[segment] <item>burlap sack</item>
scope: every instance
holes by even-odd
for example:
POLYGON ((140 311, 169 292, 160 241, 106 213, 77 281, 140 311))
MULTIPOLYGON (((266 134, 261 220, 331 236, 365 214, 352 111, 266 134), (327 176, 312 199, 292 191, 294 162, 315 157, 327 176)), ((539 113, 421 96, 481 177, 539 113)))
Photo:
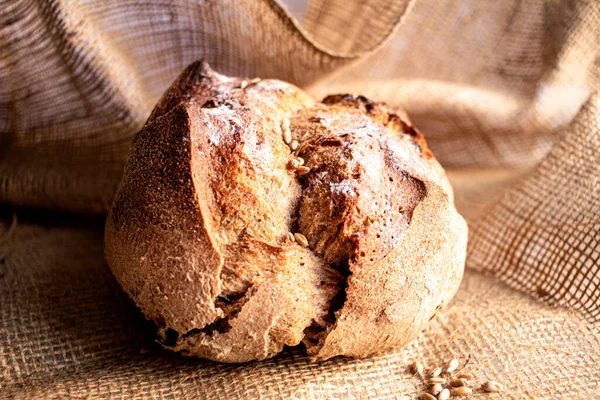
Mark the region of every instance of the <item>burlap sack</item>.
POLYGON ((273 0, 203 1, 105 1, 101 2, 9 0, 0 6, 0 200, 2 204, 0 234, 0 396, 24 398, 153 397, 228 398, 400 398, 422 393, 421 381, 404 370, 414 358, 434 366, 452 357, 470 361, 465 370, 477 375, 475 386, 486 378, 504 382, 505 389, 499 398, 600 398, 600 95, 600 5, 595 1, 440 1, 428 0, 396 1, 313 0, 306 10, 299 1, 290 5, 303 18, 302 26, 273 0), (37 212, 12 206, 24 206, 102 214, 109 207, 131 139, 164 89, 188 63, 203 56, 222 73, 287 79, 309 89, 316 97, 330 92, 356 92, 405 107, 429 140, 436 155, 449 170, 460 211, 468 218, 471 229, 467 275, 454 301, 417 340, 400 352, 364 360, 338 358, 319 364, 309 363, 300 350, 292 350, 270 361, 240 365, 224 365, 172 355, 153 344, 154 332, 115 282, 102 258, 102 216, 90 217, 53 211, 37 212))

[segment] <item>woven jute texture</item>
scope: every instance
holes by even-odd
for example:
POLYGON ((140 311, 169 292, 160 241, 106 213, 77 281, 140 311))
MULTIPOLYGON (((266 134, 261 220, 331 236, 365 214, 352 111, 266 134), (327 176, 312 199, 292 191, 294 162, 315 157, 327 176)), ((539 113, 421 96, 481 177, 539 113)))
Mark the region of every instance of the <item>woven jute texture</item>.
POLYGON ((432 366, 454 357, 469 362, 464 370, 475 374, 474 387, 487 378, 503 382, 505 390, 495 398, 600 398, 600 94, 600 3, 594 0, 399 0, 395 1, 319 0, 289 2, 296 19, 275 0, 105 0, 7 0, 0 4, 0 397, 33 398, 390 398, 415 397, 423 391, 422 381, 405 370, 414 358, 432 366), (102 258, 103 215, 110 206, 133 135, 140 129, 158 98, 185 66, 201 57, 219 72, 232 75, 274 77, 294 82, 318 97, 337 92, 356 92, 406 109, 446 168, 455 189, 457 206, 470 225, 466 278, 451 305, 407 348, 384 356, 360 360, 339 358, 311 364, 300 349, 291 349, 272 360, 241 365, 224 365, 170 354, 154 343, 155 331, 118 286, 102 258))
MULTIPOLYGON (((423 390, 421 380, 406 372, 407 365, 416 358, 429 365, 439 365, 450 358, 471 359, 464 371, 475 374, 474 387, 486 378, 501 381, 506 385, 503 398, 597 398, 599 380, 600 338, 593 325, 584 323, 579 314, 546 305, 476 272, 468 272, 457 295, 447 310, 434 319, 426 331, 402 351, 363 360, 337 358, 321 363, 310 363, 301 350, 291 350, 271 360, 241 365, 227 365, 182 357, 164 350, 153 342, 155 328, 146 321, 120 288, 102 259, 102 219, 85 219, 59 214, 40 214, 21 218, 9 241, 0 247, 1 300, 0 338, 2 370, 1 395, 22 398, 80 398, 97 397, 120 398, 171 398, 176 397, 222 399, 249 398, 357 398, 390 399, 414 396, 423 390)), ((474 398, 488 398, 486 394, 478 394, 474 398)))

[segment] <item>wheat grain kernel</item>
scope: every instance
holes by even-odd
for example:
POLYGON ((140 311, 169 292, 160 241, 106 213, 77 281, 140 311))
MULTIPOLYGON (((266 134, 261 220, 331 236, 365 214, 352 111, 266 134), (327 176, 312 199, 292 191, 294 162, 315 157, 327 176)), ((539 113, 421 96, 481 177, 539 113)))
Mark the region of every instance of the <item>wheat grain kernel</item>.
POLYGON ((453 359, 449 361, 446 367, 446 372, 450 373, 451 372, 455 371, 458 368, 459 364, 458 360, 457 359, 453 359))
POLYGON ((285 143, 289 145, 293 139, 292 140, 292 135, 290 130, 289 127, 284 127, 283 130, 282 137, 285 143))
POLYGON ((418 361, 414 361, 410 366, 409 369, 412 374, 417 374, 422 375, 424 370, 423 364, 422 363, 418 361))
POLYGON ((468 373, 462 373, 458 375, 457 378, 462 379, 471 380, 475 377, 472 374, 468 373))
POLYGON ((288 232, 287 235, 287 239, 292 242, 296 241, 295 240, 294 234, 290 232, 288 232))
POLYGON ((431 375, 431 377, 435 377, 439 376, 442 372, 443 371, 442 367, 439 367, 432 370, 431 375))
POLYGON ((294 233, 294 237, 297 243, 304 247, 308 247, 308 241, 306 237, 301 233, 294 233))
POLYGON ((425 400, 436 400, 436 398, 430 394, 429 393, 425 393, 422 395, 422 399, 425 400))
POLYGON ((295 139, 291 141, 289 145, 290 149, 293 151, 297 150, 299 146, 299 142, 295 139))
POLYGON ((467 396, 471 394, 472 394, 472 389, 465 386, 461 386, 461 387, 454 388, 451 390, 451 394, 454 396, 467 396))
POLYGON ((460 378, 456 378, 458 379, 452 379, 449 384, 451 385, 449 386, 455 387, 468 386, 469 384, 469 383, 466 379, 460 378))
POLYGON ((305 166, 299 166, 297 167, 296 168, 296 173, 300 176, 302 176, 307 174, 310 172, 310 168, 305 166))
POLYGON ((446 379, 439 377, 433 377, 428 380, 429 384, 444 384, 446 383, 446 379))
POLYGON ((442 385, 438 383, 439 384, 434 384, 431 389, 431 394, 435 396, 436 395, 437 395, 441 392, 443 388, 442 385))
POLYGON ((482 385, 482 389, 488 393, 492 393, 499 392, 503 390, 503 386, 501 383, 493 381, 487 381, 482 385))
POLYGON ((240 88, 243 89, 248 86, 248 81, 244 80, 242 80, 240 84, 240 88))
POLYGON ((438 394, 437 399, 438 400, 448 400, 450 397, 450 391, 446 388, 445 388, 438 394))

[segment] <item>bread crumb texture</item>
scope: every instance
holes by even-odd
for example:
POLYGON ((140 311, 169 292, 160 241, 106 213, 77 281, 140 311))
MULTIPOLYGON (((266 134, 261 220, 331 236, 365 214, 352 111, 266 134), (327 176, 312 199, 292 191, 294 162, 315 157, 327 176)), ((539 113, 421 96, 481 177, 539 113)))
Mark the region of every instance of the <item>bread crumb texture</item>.
POLYGON ((316 360, 342 355, 362 358, 406 345, 453 296, 462 278, 467 240, 467 225, 454 207, 452 189, 424 139, 402 112, 359 96, 335 94, 318 103, 292 84, 269 79, 228 78, 213 71, 201 60, 189 66, 160 99, 144 127, 134 139, 124 175, 105 226, 105 256, 117 280, 145 314, 159 326, 160 341, 165 347, 186 354, 223 362, 243 362, 273 357, 285 347, 304 344, 309 355, 316 360))

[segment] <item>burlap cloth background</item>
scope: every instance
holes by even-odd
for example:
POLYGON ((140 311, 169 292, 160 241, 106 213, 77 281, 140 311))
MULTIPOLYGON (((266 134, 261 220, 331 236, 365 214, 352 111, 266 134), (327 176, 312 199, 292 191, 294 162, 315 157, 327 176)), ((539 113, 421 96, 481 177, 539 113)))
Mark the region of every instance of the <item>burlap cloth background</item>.
POLYGON ((471 358, 466 371, 503 382, 507 389, 496 398, 600 398, 600 95, 600 4, 595 1, 548 0, 544 1, 423 0, 403 1, 313 0, 306 10, 301 0, 289 4, 299 18, 295 20, 273 0, 30 1, 10 0, 0 3, 0 261, 0 396, 21 398, 86 397, 293 398, 400 398, 421 393, 420 381, 404 371, 415 357, 433 366, 452 357, 471 358), (428 138, 436 155, 449 170, 460 211, 468 218, 471 230, 466 277, 453 303, 417 339, 402 351, 364 360, 338 358, 318 364, 309 363, 300 350, 292 350, 272 360, 244 365, 224 365, 172 355, 153 344, 154 330, 116 284, 102 258, 103 214, 109 206, 132 138, 165 88, 187 64, 203 56, 222 73, 281 78, 295 82, 318 96, 332 92, 356 92, 405 107, 428 138))

